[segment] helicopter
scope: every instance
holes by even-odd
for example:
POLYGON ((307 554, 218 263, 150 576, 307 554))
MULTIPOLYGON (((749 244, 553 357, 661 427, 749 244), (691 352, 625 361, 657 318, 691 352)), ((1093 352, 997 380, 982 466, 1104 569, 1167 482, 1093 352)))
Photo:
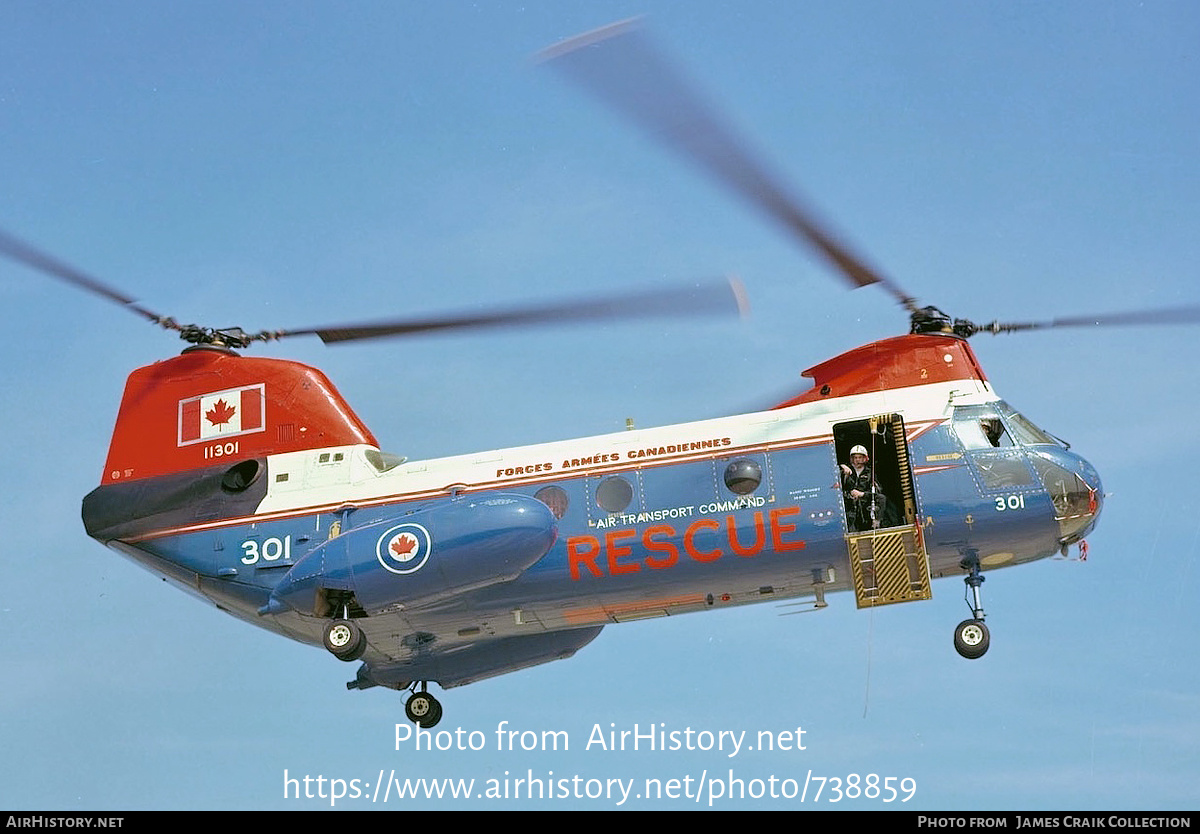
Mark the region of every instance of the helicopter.
MULTIPOLYGON (((1026 420, 994 393, 966 340, 976 333, 1088 324, 1170 320, 1166 312, 1012 325, 978 325, 923 307, 862 262, 729 146, 711 151, 720 130, 685 132, 710 141, 704 148, 675 143, 794 230, 855 286, 881 285, 910 313, 910 334, 865 345, 810 369, 813 388, 769 410, 708 421, 426 461, 406 461, 386 453, 321 372, 294 363, 241 356, 237 351, 284 336, 315 335, 329 342, 471 325, 469 318, 257 333, 178 324, 12 238, 2 241, 5 254, 97 293, 183 336, 192 345, 182 355, 133 372, 127 384, 100 487, 84 499, 84 523, 90 535, 246 621, 325 648, 339 660, 363 662, 351 687, 383 686, 409 692, 408 718, 431 728, 443 710, 426 685, 448 688, 572 654, 592 640, 605 624, 755 602, 810 598, 823 607, 826 592, 852 590, 860 607, 928 599, 932 577, 964 576, 972 615, 956 630, 955 645, 964 656, 979 657, 989 644, 981 597, 983 570, 1046 558, 1082 541, 1095 525, 1104 501, 1099 477, 1084 459, 1026 420), (840 487, 841 467, 859 446, 873 467, 878 497, 855 504, 840 487)), ((564 67, 618 49, 653 59, 634 27, 622 27, 564 45, 546 57, 564 67)), ((568 315, 564 307, 503 312, 481 326, 568 315)), ((627 297, 582 306, 654 309, 654 297, 627 297)), ((638 76, 669 82, 671 100, 690 100, 661 66, 638 76)), ((661 299, 668 310, 688 306, 672 295, 661 299)))

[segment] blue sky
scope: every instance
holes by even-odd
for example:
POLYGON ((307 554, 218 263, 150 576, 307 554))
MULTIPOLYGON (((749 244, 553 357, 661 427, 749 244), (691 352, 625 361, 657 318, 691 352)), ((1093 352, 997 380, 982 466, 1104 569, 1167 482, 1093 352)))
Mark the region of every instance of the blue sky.
MULTIPOLYGON (((836 230, 919 299, 980 322, 1200 303, 1195 222, 1200 185, 1200 12, 1190 3, 316 3, 5 2, 0 7, 0 225, 182 320, 250 329, 294 327, 673 283, 738 272, 754 307, 748 321, 645 322, 328 347, 304 338, 261 351, 321 366, 389 451, 418 458, 614 431, 732 413, 795 385, 802 368, 907 326, 895 304, 873 288, 848 293, 824 265, 743 204, 532 60, 554 41, 634 14, 836 230)), ((394 750, 403 699, 392 691, 345 692, 353 667, 237 622, 177 592, 84 536, 78 503, 98 481, 125 374, 180 349, 176 341, 115 307, 8 263, 0 264, 5 464, 0 720, 0 807, 71 809, 329 807, 283 798, 283 773, 375 782, 381 769, 404 777, 677 778, 733 771, 744 780, 867 773, 916 779, 917 795, 902 807, 932 809, 1194 809, 1200 793, 1200 680, 1194 664, 1196 555, 1197 373, 1188 328, 1080 330, 974 340, 975 351, 1000 395, 1095 464, 1109 494, 1087 563, 1053 561, 989 575, 984 594, 994 644, 985 659, 966 663, 952 651, 951 628, 967 615, 958 579, 936 582, 932 602, 861 613, 841 595, 822 613, 787 616, 775 605, 611 627, 573 659, 444 693, 442 729, 480 730, 490 742, 482 752, 394 750), (592 727, 662 724, 669 729, 805 731, 806 750, 787 753, 608 753, 584 748, 592 727), (497 752, 494 731, 502 720, 515 729, 568 731, 571 751, 497 752)), ((486 802, 472 807, 610 808, 609 799, 486 802)), ((793 800, 745 800, 716 807, 798 807, 793 800)), ((696 807, 682 800, 634 807, 696 807)))

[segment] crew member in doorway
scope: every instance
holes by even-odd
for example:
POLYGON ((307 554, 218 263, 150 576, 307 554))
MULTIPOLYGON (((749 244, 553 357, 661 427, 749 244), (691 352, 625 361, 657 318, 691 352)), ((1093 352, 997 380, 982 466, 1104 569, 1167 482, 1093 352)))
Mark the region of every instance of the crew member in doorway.
POLYGON ((852 533, 896 525, 886 497, 875 480, 866 447, 857 444, 850 451, 850 465, 840 464, 842 488, 845 504, 848 527, 852 533))

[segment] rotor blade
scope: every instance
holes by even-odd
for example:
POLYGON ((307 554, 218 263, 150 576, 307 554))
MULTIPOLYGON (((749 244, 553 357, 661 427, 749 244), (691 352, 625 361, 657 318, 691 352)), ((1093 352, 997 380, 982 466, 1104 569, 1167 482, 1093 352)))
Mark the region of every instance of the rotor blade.
POLYGON ((995 322, 979 327, 979 331, 996 333, 1028 331, 1064 327, 1151 325, 1171 325, 1200 323, 1200 305, 1193 305, 1153 310, 1134 311, 1088 316, 1063 317, 1043 322, 1003 323, 995 322))
POLYGON ((569 323, 594 320, 625 320, 638 318, 728 313, 735 311, 745 314, 747 307, 740 281, 731 279, 687 287, 640 291, 607 297, 482 312, 469 312, 412 320, 401 320, 268 332, 258 335, 265 340, 301 335, 316 334, 327 344, 331 343, 459 329, 468 329, 519 325, 569 323))
POLYGON ((114 302, 154 322, 170 329, 178 329, 172 319, 162 317, 140 305, 130 297, 77 269, 56 259, 15 237, 0 230, 0 254, 34 269, 114 302))
POLYGON ((866 264, 824 229, 798 201, 784 192, 776 178, 754 159, 734 133, 710 110, 688 82, 657 51, 632 20, 614 24, 567 40, 542 52, 539 56, 672 148, 679 151, 818 250, 855 287, 879 284, 912 312, 916 303, 897 285, 866 264))

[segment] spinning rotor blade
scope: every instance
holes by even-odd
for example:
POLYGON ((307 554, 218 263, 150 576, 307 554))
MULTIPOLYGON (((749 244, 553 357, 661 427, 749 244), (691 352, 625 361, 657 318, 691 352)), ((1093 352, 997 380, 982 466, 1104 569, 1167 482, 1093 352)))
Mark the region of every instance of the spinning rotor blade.
POLYGON ((180 329, 173 319, 160 316, 139 304, 133 299, 79 270, 52 257, 17 238, 0 230, 0 254, 50 276, 54 277, 118 304, 147 319, 168 329, 180 329))
POLYGON ((475 313, 469 312, 429 318, 267 332, 258 335, 265 340, 301 335, 317 335, 327 344, 340 342, 416 334, 437 331, 533 324, 578 322, 600 320, 625 320, 637 318, 727 313, 736 310, 744 314, 747 308, 744 292, 738 279, 731 278, 725 281, 713 282, 687 287, 649 290, 598 298, 475 313))
POLYGON ((511 325, 727 313, 736 310, 744 314, 747 308, 744 291, 736 278, 686 287, 649 290, 599 298, 478 313, 466 312, 447 316, 292 330, 263 331, 251 334, 238 327, 217 329, 193 325, 179 325, 173 318, 160 316, 114 288, 0 230, 0 255, 118 304, 165 328, 177 331, 182 339, 192 344, 221 346, 227 348, 246 348, 256 341, 270 341, 289 336, 317 334, 325 343, 350 341, 455 329, 467 329, 511 325))
POLYGON ((916 303, 901 288, 862 261, 824 229, 798 201, 784 192, 777 179, 756 161, 730 129, 713 114, 683 76, 677 73, 637 28, 637 20, 618 23, 576 37, 543 51, 539 56, 624 115, 697 163, 816 249, 855 287, 879 284, 912 313, 916 303))
POLYGON ((1173 308, 1115 313, 1092 316, 1063 317, 1043 322, 1007 323, 993 322, 987 325, 975 326, 975 332, 1005 333, 1067 327, 1142 325, 1164 325, 1200 323, 1200 304, 1173 308))

